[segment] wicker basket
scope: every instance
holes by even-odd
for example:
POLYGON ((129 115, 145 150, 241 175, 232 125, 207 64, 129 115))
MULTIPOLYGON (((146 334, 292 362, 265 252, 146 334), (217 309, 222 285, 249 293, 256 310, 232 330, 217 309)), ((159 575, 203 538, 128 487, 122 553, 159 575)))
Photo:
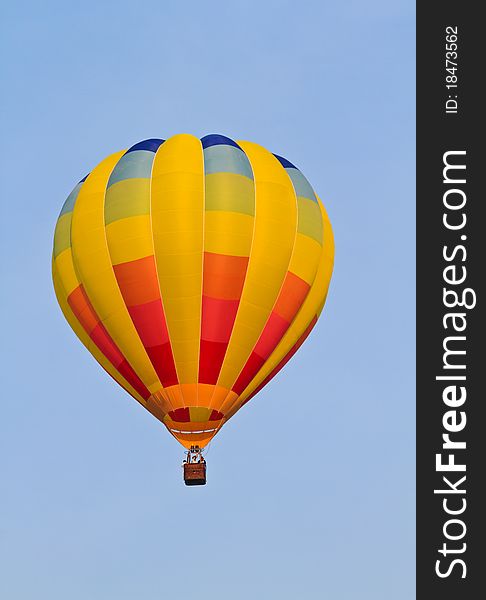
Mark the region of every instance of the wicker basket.
POLYGON ((184 463, 183 467, 184 471, 184 481, 186 485, 206 485, 206 462, 199 462, 197 463, 184 463))

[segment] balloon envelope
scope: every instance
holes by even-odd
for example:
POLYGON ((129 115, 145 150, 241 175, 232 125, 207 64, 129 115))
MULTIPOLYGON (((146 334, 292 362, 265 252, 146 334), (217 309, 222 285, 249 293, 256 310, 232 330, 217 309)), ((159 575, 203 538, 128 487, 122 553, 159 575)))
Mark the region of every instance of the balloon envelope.
POLYGON ((54 232, 53 277, 57 299, 70 326, 104 369, 130 394, 166 426, 185 447, 205 445, 233 415, 283 367, 310 333, 324 305, 332 270, 334 251, 333 235, 326 212, 306 178, 293 164, 255 144, 212 134, 201 139, 183 133, 167 140, 149 139, 106 158, 72 190, 62 209, 54 232))

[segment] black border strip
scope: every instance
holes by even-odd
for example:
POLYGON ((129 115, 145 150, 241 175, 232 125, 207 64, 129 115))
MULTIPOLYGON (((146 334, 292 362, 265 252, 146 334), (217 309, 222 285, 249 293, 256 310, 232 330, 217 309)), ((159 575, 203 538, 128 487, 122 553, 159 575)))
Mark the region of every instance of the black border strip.
POLYGON ((476 599, 484 593, 486 576, 484 527, 486 506, 483 489, 486 455, 486 423, 482 418, 486 395, 481 378, 482 372, 486 372, 485 329, 481 316, 484 294, 486 242, 481 219, 486 200, 480 181, 486 169, 481 163, 485 153, 479 139, 481 130, 486 131, 481 84, 484 78, 485 34, 478 12, 479 3, 446 1, 424 2, 417 6, 417 598, 421 600, 476 599), (442 447, 448 439, 451 447, 442 447))

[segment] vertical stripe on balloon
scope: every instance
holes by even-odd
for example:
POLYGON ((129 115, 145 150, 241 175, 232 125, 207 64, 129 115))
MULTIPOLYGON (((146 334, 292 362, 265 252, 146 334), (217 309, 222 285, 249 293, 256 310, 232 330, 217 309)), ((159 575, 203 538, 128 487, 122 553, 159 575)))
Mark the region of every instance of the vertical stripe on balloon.
POLYGON ((288 161, 282 157, 276 156, 292 183, 297 207, 297 226, 292 254, 290 258, 288 270, 272 311, 254 348, 232 388, 237 394, 241 394, 250 383, 278 345, 294 319, 303 303, 315 279, 322 250, 322 219, 319 206, 313 190, 305 177, 288 161))
MULTIPOLYGON (((113 251, 122 255, 124 248, 123 244, 119 244, 114 248, 109 248, 107 230, 105 222, 105 200, 110 177, 116 165, 126 152, 120 152, 110 156, 93 169, 90 175, 83 184, 76 201, 71 228, 73 256, 74 266, 88 298, 110 336, 119 348, 123 350, 124 355, 146 387, 153 393, 161 389, 161 383, 142 343, 130 316, 117 282, 113 267, 113 251)), ((110 223, 109 228, 114 227, 129 219, 121 219, 110 223)), ((136 235, 133 246, 138 249, 140 238, 136 235)), ((122 183, 111 186, 114 188, 122 183)))
MULTIPOLYGON (((237 395, 244 382, 259 370, 264 362, 264 358, 254 353, 255 347, 266 324, 270 319, 275 303, 286 277, 295 241, 297 225, 297 207, 292 183, 276 158, 261 146, 247 142, 239 142, 249 160, 255 177, 256 208, 255 229, 249 259, 247 274, 232 335, 217 384, 231 388, 237 395)), ((273 338, 279 336, 286 323, 277 316, 271 318, 268 335, 273 338)))
POLYGON ((233 403, 226 411, 226 418, 230 418, 246 400, 253 396, 284 366, 282 362, 298 341, 310 322, 320 313, 325 300, 332 272, 334 252, 334 244, 331 224, 322 203, 318 200, 323 223, 323 238, 325 242, 320 253, 318 269, 312 285, 302 305, 287 331, 278 345, 260 370, 242 393, 238 401, 233 403))
POLYGON ((104 210, 107 241, 117 282, 130 316, 142 343, 162 385, 166 387, 178 384, 176 371, 161 298, 155 263, 150 216, 150 181, 155 153, 164 141, 161 140, 147 140, 130 148, 118 162, 112 172, 108 182, 104 210))
POLYGON ((255 199, 253 175, 249 161, 239 146, 232 140, 223 136, 210 135, 202 139, 204 158, 205 186, 205 232, 201 332, 198 382, 206 384, 216 384, 219 376, 235 321, 246 274, 253 233, 253 224, 255 212, 255 199), (241 228, 240 223, 245 223, 246 227, 241 228))
POLYGON ((156 155, 152 171, 151 206, 151 220, 157 273, 170 340, 182 396, 181 401, 185 404, 197 404, 198 396, 197 390, 200 337, 202 274, 203 266, 203 234, 204 178, 202 149, 200 140, 191 135, 181 134, 172 137, 161 146, 156 155), (188 392, 192 397, 186 399, 188 392))
MULTIPOLYGON (((76 275, 72 259, 71 238, 71 224, 74 207, 81 188, 86 178, 84 178, 74 189, 68 197, 63 206, 57 223, 54 238, 54 249, 53 254, 54 268, 64 289, 65 299, 74 316, 92 341, 103 355, 122 377, 145 400, 150 396, 150 392, 140 379, 109 335, 92 306, 85 292, 76 275)), ((123 385, 123 380, 118 381, 123 385)))

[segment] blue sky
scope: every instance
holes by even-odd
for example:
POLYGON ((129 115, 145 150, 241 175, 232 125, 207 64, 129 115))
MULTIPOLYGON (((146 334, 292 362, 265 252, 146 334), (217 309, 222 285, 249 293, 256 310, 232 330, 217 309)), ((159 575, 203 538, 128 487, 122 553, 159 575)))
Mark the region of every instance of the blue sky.
POLYGON ((2 235, 2 395, 0 511, 0 595, 11 600, 153 600, 195 594, 200 600, 257 599, 408 600, 414 596, 414 301, 414 204, 415 172, 414 5, 411 1, 206 2, 15 2, 2 7, 2 78, 4 82, 1 155, 2 235), (336 235, 335 271, 326 308, 310 339, 276 380, 248 404, 215 438, 208 453, 208 486, 186 489, 181 482, 182 449, 160 424, 109 379, 72 334, 55 302, 50 275, 52 236, 58 212, 74 184, 106 155, 148 137, 166 138, 181 131, 201 136, 212 132, 254 141, 294 162, 309 179, 327 207, 336 235), (300 425, 291 408, 298 403, 307 405, 311 419, 300 425))

